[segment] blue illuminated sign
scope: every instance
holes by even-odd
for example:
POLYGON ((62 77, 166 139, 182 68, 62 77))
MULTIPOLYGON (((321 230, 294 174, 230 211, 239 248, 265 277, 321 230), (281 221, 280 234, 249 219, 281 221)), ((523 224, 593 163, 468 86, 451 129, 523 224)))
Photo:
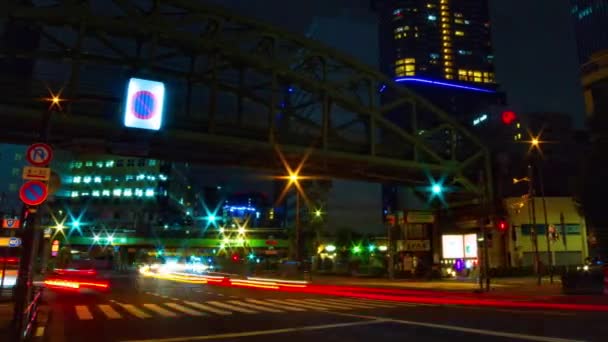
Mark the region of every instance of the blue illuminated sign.
POLYGON ((468 86, 452 83, 446 82, 427 79, 412 77, 404 77, 395 79, 396 82, 410 82, 423 83, 442 86, 455 88, 474 91, 489 93, 493 93, 497 92, 493 90, 468 86))
POLYGON ((152 130, 159 130, 162 124, 163 110, 165 91, 164 83, 160 82, 135 78, 129 80, 124 116, 124 125, 127 127, 152 130))

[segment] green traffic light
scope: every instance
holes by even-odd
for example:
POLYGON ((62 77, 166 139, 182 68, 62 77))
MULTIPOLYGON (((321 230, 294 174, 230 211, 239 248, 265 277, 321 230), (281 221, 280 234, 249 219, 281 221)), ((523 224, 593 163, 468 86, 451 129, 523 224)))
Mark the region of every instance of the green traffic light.
POLYGON ((433 194, 438 195, 443 192, 442 186, 438 184, 434 184, 432 187, 432 190, 433 194))

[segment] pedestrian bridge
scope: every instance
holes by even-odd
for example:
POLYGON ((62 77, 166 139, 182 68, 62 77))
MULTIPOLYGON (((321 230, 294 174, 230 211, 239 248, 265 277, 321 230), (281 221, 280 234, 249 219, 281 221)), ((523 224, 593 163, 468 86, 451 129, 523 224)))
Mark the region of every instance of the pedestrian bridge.
POLYGON ((322 44, 220 9, 185 0, 155 1, 64 1, 57 5, 24 5, 12 0, 0 15, 6 37, 0 50, 1 79, 0 84, 0 141, 31 144, 42 134, 56 147, 80 151, 144 156, 193 162, 283 170, 276 151, 282 151, 289 163, 295 166, 306 154, 307 160, 302 172, 309 174, 426 186, 430 179, 445 179, 454 189, 452 200, 476 199, 483 192, 479 182, 480 169, 489 175, 490 166, 488 149, 466 129, 437 107, 376 71, 322 44), (127 81, 134 77, 164 82, 166 89, 165 111, 162 128, 155 132, 124 128, 122 119, 127 81))

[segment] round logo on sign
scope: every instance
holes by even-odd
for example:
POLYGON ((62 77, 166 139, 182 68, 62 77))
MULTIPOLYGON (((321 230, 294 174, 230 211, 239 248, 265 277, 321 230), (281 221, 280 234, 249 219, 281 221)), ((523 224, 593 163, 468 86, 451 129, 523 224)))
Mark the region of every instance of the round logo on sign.
POLYGON ((46 184, 40 181, 28 181, 21 187, 19 192, 20 198, 26 205, 34 206, 38 205, 42 203, 47 199, 48 193, 46 184))
POLYGON ((154 116, 156 107, 156 99, 153 93, 149 91, 141 90, 143 91, 138 91, 133 95, 132 108, 131 108, 133 115, 139 119, 146 120, 150 119, 154 116))

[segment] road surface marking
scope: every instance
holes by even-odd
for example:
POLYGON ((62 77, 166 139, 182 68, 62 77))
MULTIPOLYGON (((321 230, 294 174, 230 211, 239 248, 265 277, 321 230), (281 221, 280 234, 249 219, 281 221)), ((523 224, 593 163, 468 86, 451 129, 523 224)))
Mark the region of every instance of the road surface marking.
POLYGON ((306 309, 292 306, 288 305, 280 305, 276 303, 269 303, 258 300, 252 299, 246 299, 247 302, 255 303, 256 304, 268 306, 278 308, 289 311, 307 311, 306 309))
POLYGON ((218 296, 224 296, 224 294, 218 294, 218 296))
POLYGON ((360 300, 348 298, 336 298, 334 299, 326 299, 329 301, 333 301, 337 302, 338 301, 342 302, 347 303, 350 305, 361 305, 374 308, 392 308, 396 307, 400 303, 387 304, 389 303, 376 303, 372 301, 366 300, 360 300))
POLYGON ((169 299, 176 301, 180 301, 181 299, 174 297, 170 297, 169 299))
POLYGON ((329 299, 325 298, 321 300, 323 301, 321 302, 326 302, 347 305, 355 308, 359 308, 374 309, 379 308, 379 306, 377 306, 365 303, 358 303, 334 299, 329 299))
POLYGON ((103 305, 98 305, 99 309, 105 314, 108 319, 120 319, 122 316, 115 310, 109 305, 105 305, 101 304, 103 305))
POLYGON ((466 333, 500 337, 505 337, 511 339, 516 339, 543 342, 583 342, 583 340, 566 339, 560 338, 540 336, 530 335, 518 333, 503 332, 499 331, 470 328, 458 326, 442 324, 430 323, 388 318, 376 316, 363 315, 343 313, 330 313, 335 315, 347 317, 354 317, 364 319, 377 320, 381 320, 386 323, 392 323, 438 329, 462 332, 466 333))
POLYGON ((576 316, 576 313, 571 313, 556 311, 555 312, 551 311, 527 310, 507 309, 503 309, 488 307, 483 308, 481 307, 462 306, 454 305, 448 305, 448 307, 455 308, 464 309, 477 310, 481 310, 499 312, 513 313, 524 314, 531 314, 536 315, 540 314, 544 315, 567 316, 576 316))
MULTIPOLYGON (((414 307, 423 304, 413 303, 399 302, 395 301, 377 300, 364 299, 354 298, 343 298, 346 300, 360 302, 372 304, 377 305, 383 305, 386 307, 404 306, 405 307, 414 307)), ((435 306, 437 305, 432 305, 435 306)))
POLYGON ((201 310, 210 312, 215 313, 221 315, 230 315, 233 313, 232 312, 219 309, 204 304, 193 302, 188 301, 184 301, 184 303, 191 306, 201 310))
POLYGON ((319 306, 309 303, 304 303, 291 300, 290 299, 284 300, 268 299, 268 301, 281 304, 284 305, 289 305, 297 307, 300 307, 308 309, 318 310, 325 311, 329 310, 328 308, 319 306))
POLYGON ((354 326, 359 326, 375 324, 386 323, 386 320, 368 320, 366 321, 361 321, 342 323, 331 324, 311 326, 277 329, 253 331, 234 333, 228 333, 212 335, 195 336, 191 336, 157 339, 135 340, 127 340, 122 342, 171 342, 194 341, 218 339, 228 339, 242 337, 269 335, 291 333, 305 331, 311 331, 349 327, 354 326))
POLYGON ((255 310, 268 312, 277 313, 285 312, 285 311, 277 309, 249 303, 239 301, 235 300, 232 300, 227 302, 238 306, 242 306, 255 310))
POLYGON ((125 304, 119 303, 120 306, 131 314, 141 319, 149 318, 152 317, 152 316, 130 304, 125 304))
POLYGON ((162 316, 167 317, 175 317, 178 315, 177 314, 161 307, 155 304, 143 304, 143 307, 150 311, 154 312, 162 316))
POLYGON ((79 305, 77 306, 75 306, 76 313, 79 319, 82 320, 91 320, 94 318, 93 317, 87 306, 79 305))
POLYGON ((37 327, 35 334, 35 337, 40 337, 44 336, 45 327, 37 327))
POLYGON ((201 316, 206 315, 203 313, 183 306, 183 305, 175 303, 164 303, 164 305, 169 307, 173 309, 189 315, 196 316, 201 316))
POLYGON ((250 314, 255 314, 259 312, 252 310, 224 303, 216 301, 209 301, 205 303, 212 305, 238 312, 250 314))
POLYGON ((346 303, 338 303, 327 300, 313 299, 305 299, 308 301, 313 302, 313 303, 330 307, 334 306, 340 309, 350 310, 362 307, 358 307, 354 304, 346 303))
POLYGON ((296 299, 291 300, 291 299, 288 301, 300 302, 309 303, 313 305, 321 307, 325 307, 329 309, 346 310, 352 309, 352 308, 344 306, 337 305, 335 304, 321 303, 317 302, 313 299, 314 300, 309 299, 295 300, 296 299))

